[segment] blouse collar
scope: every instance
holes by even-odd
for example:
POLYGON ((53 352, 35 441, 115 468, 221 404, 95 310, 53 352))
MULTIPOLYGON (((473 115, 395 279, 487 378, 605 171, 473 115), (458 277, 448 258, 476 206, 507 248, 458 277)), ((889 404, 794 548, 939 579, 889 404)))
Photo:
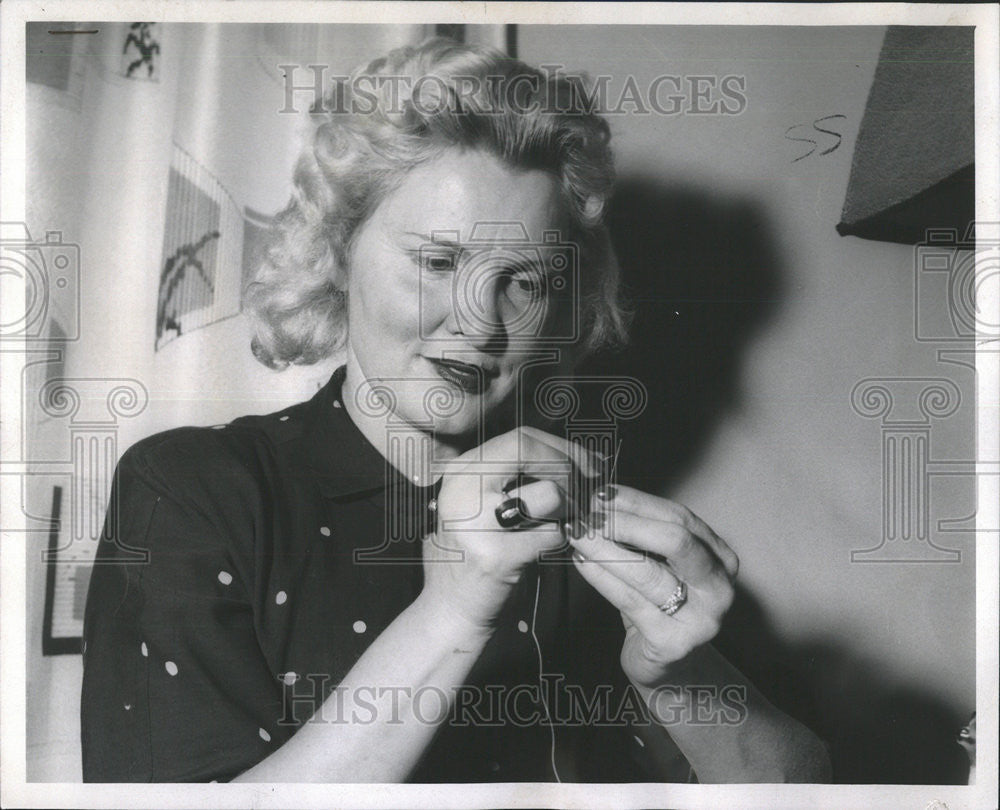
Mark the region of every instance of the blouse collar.
POLYGON ((333 498, 343 497, 383 489, 390 485, 411 487, 418 491, 431 490, 437 487, 419 487, 396 470, 364 435, 349 416, 342 400, 342 392, 347 366, 339 366, 327 382, 308 402, 302 404, 305 410, 302 432, 299 437, 299 446, 304 454, 307 466, 315 476, 324 495, 333 498))
POLYGON ((394 471, 385 458, 358 429, 343 406, 342 389, 347 366, 339 366, 327 382, 305 405, 306 410, 304 430, 300 438, 307 465, 316 476, 323 493, 329 497, 341 497, 384 488, 394 471))

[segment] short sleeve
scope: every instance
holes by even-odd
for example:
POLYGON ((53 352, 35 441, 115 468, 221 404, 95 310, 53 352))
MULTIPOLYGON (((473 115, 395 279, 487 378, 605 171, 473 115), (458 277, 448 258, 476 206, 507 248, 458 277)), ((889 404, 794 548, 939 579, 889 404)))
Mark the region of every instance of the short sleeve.
POLYGON ((90 782, 180 781, 227 781, 266 756, 291 733, 280 728, 281 690, 262 653, 254 627, 254 538, 260 519, 259 482, 210 429, 183 428, 148 438, 128 449, 116 467, 104 530, 91 577, 84 620, 84 670, 81 705, 81 724, 84 780, 90 782))

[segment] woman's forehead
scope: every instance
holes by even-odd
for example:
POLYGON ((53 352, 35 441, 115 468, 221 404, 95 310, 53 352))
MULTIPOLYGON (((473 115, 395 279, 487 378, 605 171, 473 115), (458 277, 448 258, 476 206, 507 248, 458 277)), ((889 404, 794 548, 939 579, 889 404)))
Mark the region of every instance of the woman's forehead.
POLYGON ((380 207, 383 221, 389 229, 430 235, 436 232, 445 232, 457 235, 457 241, 500 240, 542 240, 546 231, 566 231, 569 222, 568 209, 555 174, 537 169, 519 169, 510 166, 493 156, 483 152, 452 150, 411 170, 380 207))

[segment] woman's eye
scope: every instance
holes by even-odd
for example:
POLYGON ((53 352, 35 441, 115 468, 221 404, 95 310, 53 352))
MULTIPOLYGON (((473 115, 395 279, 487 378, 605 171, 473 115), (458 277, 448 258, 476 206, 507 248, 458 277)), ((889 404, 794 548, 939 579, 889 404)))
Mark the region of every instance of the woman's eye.
POLYGON ((422 256, 424 268, 436 272, 449 272, 455 270, 455 257, 447 254, 425 254, 422 256))
POLYGON ((546 286, 542 275, 536 272, 528 271, 515 271, 511 276, 511 281, 520 292, 538 296, 545 292, 546 286))

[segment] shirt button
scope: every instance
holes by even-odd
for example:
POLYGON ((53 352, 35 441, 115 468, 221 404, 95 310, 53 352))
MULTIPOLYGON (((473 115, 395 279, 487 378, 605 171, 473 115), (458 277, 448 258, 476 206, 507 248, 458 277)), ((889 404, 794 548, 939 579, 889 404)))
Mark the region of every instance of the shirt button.
POLYGON ((360 620, 354 622, 352 627, 355 633, 362 634, 366 632, 367 626, 365 622, 360 620))
POLYGON ((331 537, 331 529, 326 526, 322 526, 319 530, 321 535, 325 537, 331 537))
POLYGON ((279 421, 285 422, 283 421, 288 421, 290 417, 288 415, 284 415, 280 417, 279 421))
POLYGON ((527 633, 529 629, 528 623, 523 620, 520 620, 517 625, 518 629, 521 633, 527 633))

